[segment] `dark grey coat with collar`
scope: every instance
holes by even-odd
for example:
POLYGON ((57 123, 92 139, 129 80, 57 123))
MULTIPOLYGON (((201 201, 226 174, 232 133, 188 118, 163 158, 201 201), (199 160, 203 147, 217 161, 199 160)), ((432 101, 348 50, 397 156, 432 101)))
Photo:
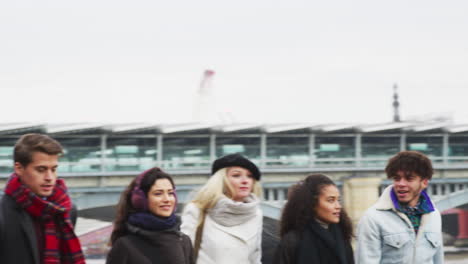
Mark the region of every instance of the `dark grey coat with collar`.
POLYGON ((0 262, 3 264, 40 264, 36 235, 32 218, 8 195, 3 195, 0 201, 0 262))
POLYGON ((106 263, 109 264, 194 264, 192 245, 189 237, 178 230, 149 231, 127 224, 128 228, 129 234, 118 238, 112 247, 107 257, 106 263))
MULTIPOLYGON (((38 264, 41 262, 39 258, 39 253, 36 234, 33 221, 29 214, 24 210, 8 195, 3 195, 0 200, 0 263, 5 264, 38 264)), ((73 207, 71 215, 75 216, 71 219, 74 225, 76 221, 76 207, 73 207)))

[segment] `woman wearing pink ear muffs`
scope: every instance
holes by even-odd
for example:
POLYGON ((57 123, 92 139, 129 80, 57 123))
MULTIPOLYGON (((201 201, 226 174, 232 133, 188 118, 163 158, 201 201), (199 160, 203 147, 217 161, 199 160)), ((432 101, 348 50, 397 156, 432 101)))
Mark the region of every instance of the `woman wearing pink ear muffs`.
POLYGON ((170 264, 193 264, 192 247, 190 238, 178 230, 176 215, 177 196, 174 183, 170 175, 157 168, 153 168, 144 172, 135 178, 122 194, 118 205, 117 216, 114 222, 114 229, 111 235, 110 243, 112 247, 107 257, 106 264, 155 264, 159 263, 170 264))

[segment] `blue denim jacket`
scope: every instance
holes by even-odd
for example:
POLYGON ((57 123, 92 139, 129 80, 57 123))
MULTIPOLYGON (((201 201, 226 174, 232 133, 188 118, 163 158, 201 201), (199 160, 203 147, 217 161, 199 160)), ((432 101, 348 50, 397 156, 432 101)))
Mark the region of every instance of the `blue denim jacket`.
POLYGON ((416 234, 410 221, 405 214, 396 210, 390 196, 393 185, 386 188, 376 204, 368 209, 358 224, 357 237, 357 246, 355 256, 357 264, 388 264, 392 263, 407 264, 440 264, 444 262, 441 226, 441 217, 439 212, 435 210, 422 216, 421 225, 417 234, 416 234))

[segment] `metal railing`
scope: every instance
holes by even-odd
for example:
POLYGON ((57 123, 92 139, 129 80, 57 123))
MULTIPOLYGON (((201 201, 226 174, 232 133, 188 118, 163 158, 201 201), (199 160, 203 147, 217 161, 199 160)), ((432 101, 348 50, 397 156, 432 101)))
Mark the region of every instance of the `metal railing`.
MULTIPOLYGON (((211 166, 211 160, 193 160, 187 159, 158 161, 153 159, 136 158, 114 159, 89 158, 74 162, 61 161, 58 170, 61 173, 88 173, 111 172, 136 172, 150 168, 155 166, 159 166, 169 171, 174 170, 181 171, 202 170, 208 171, 211 166)), ((252 159, 258 164, 261 169, 271 170, 280 169, 284 170, 291 169, 328 169, 346 171, 346 170, 373 169, 383 169, 388 159, 384 157, 360 158, 348 157, 350 158, 319 158, 307 160, 301 159, 252 159)), ((468 157, 430 157, 436 169, 449 169, 453 168, 468 169, 468 157)), ((0 161, 0 174, 13 172, 13 161, 4 159, 0 161)))

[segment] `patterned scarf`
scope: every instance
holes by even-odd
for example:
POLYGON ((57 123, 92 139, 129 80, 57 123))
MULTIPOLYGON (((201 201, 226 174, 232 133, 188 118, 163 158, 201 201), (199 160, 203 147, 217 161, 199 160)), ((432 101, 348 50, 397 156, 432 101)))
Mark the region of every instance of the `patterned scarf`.
POLYGON ((79 240, 74 233, 73 226, 70 219, 71 202, 70 198, 67 194, 67 189, 63 180, 57 179, 52 195, 43 200, 35 194, 26 186, 21 183, 17 175, 13 173, 5 189, 5 194, 10 196, 33 218, 38 220, 43 224, 44 232, 44 251, 42 263, 46 264, 57 263, 63 263, 80 264, 85 263, 79 240))
POLYGON ((404 204, 399 203, 396 195, 393 188, 391 194, 392 201, 394 205, 396 210, 401 212, 405 214, 409 218, 417 235, 421 222, 421 218, 423 214, 429 213, 435 210, 433 205, 430 199, 425 190, 422 191, 417 204, 414 208, 404 204))

